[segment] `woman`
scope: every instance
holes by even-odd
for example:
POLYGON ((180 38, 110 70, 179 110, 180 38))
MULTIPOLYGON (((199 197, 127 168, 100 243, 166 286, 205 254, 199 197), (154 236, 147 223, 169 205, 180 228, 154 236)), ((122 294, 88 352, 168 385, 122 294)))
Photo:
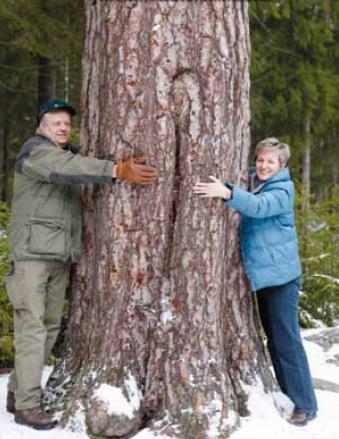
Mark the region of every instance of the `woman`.
POLYGON ((294 410, 288 421, 293 425, 302 426, 316 417, 317 404, 307 359, 300 335, 298 320, 298 301, 301 271, 293 210, 294 198, 294 187, 286 164, 290 156, 289 146, 274 138, 267 138, 257 144, 255 154, 255 168, 250 171, 250 192, 235 185, 225 184, 210 175, 211 182, 207 183, 197 182, 192 191, 203 197, 218 197, 223 199, 226 206, 234 208, 241 213, 240 237, 241 249, 245 270, 250 282, 252 290, 257 294, 259 311, 263 327, 267 337, 269 350, 276 376, 281 389, 294 403, 294 410))

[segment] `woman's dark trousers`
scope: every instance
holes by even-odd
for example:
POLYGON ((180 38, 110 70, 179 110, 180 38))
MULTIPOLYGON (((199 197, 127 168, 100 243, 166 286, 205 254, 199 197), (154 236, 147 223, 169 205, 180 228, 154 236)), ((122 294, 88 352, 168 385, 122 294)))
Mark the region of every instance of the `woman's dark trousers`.
POLYGON ((295 405, 294 411, 310 413, 317 411, 317 404, 308 362, 301 338, 298 319, 298 305, 300 282, 299 278, 280 286, 263 288, 257 291, 258 304, 261 321, 268 340, 268 347, 276 377, 281 389, 292 401, 295 405))

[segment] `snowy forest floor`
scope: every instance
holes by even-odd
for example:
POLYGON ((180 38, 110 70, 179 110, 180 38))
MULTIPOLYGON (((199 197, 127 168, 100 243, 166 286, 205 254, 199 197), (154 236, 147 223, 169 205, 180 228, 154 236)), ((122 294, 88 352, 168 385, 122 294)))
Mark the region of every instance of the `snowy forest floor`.
MULTIPOLYGON (((303 331, 303 336, 315 384, 319 410, 317 418, 304 427, 294 427, 288 424, 285 419, 292 407, 290 401, 280 393, 273 395, 265 394, 260 385, 248 388, 249 395, 249 408, 252 414, 247 418, 242 418, 240 428, 232 435, 232 439, 250 439, 254 437, 260 437, 260 439, 307 439, 337 439, 339 435, 339 325, 334 328, 321 328, 303 331), (280 406, 280 412, 276 409, 276 405, 280 406)), ((57 428, 47 432, 41 432, 15 424, 13 416, 5 411, 6 388, 8 374, 0 375, 0 439, 88 439, 87 435, 81 432, 75 433, 57 428)), ((165 436, 154 436, 149 430, 145 429, 135 435, 133 439, 165 439, 165 436)), ((45 368, 44 379, 46 380, 52 368, 45 368)))

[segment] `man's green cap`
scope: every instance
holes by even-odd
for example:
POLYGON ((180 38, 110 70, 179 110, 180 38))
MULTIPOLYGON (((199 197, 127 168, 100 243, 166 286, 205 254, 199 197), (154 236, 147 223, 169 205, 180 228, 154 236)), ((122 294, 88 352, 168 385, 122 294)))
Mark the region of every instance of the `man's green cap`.
POLYGON ((44 114, 57 110, 62 110, 66 111, 72 116, 76 114, 76 112, 74 108, 66 102, 62 100, 55 99, 46 102, 40 105, 38 113, 38 123, 40 123, 41 119, 42 118, 44 114))

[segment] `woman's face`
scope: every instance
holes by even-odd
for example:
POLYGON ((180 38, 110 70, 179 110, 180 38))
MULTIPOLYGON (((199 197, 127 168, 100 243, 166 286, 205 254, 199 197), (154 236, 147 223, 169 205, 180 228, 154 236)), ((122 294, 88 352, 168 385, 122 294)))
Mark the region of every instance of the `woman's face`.
POLYGON ((279 155, 278 151, 263 150, 258 153, 255 164, 257 177, 262 181, 266 181, 279 171, 282 167, 279 160, 279 155))

